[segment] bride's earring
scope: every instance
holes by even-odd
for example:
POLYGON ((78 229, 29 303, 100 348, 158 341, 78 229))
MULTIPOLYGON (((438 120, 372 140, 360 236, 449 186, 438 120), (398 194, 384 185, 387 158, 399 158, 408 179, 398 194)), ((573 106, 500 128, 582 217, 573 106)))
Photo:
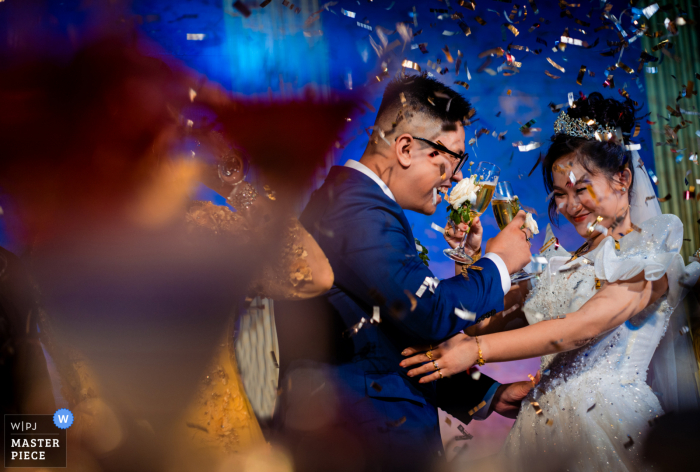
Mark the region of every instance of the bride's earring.
POLYGON ((622 193, 625 193, 627 191, 626 187, 622 187, 621 189, 622 193))

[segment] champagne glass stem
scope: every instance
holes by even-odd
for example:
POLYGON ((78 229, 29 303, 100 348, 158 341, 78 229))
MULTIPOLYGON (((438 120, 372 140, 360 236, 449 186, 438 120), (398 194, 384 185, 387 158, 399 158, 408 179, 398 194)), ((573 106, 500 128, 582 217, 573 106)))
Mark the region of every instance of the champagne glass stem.
POLYGON ((460 243, 459 248, 463 250, 464 250, 466 243, 467 238, 469 233, 469 231, 467 230, 464 235, 460 243))

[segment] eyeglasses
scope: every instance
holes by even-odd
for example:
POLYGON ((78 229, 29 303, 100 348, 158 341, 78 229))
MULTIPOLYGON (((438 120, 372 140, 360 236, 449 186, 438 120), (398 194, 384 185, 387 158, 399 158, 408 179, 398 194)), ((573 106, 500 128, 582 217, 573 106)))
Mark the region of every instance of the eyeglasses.
POLYGON ((457 160, 456 166, 455 166, 453 171, 453 175, 457 174, 460 171, 467 159, 468 155, 466 152, 461 155, 450 150, 438 141, 439 142, 434 142, 424 138, 416 137, 412 136, 413 139, 418 140, 424 142, 429 145, 433 148, 439 151, 447 154, 457 160))

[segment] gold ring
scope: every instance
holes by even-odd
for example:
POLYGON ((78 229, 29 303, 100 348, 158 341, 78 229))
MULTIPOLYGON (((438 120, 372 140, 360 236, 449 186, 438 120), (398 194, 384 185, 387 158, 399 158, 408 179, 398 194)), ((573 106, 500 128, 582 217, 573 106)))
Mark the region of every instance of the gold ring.
POLYGON ((426 353, 426 355, 428 358, 428 359, 432 361, 433 359, 432 355, 432 351, 430 350, 429 349, 426 353))
POLYGON ((437 370, 437 371, 440 377, 440 379, 443 379, 444 378, 442 373, 440 369, 437 370))
POLYGON ((440 369, 437 364, 436 360, 433 360, 432 362, 434 366, 436 371, 439 371, 440 369))

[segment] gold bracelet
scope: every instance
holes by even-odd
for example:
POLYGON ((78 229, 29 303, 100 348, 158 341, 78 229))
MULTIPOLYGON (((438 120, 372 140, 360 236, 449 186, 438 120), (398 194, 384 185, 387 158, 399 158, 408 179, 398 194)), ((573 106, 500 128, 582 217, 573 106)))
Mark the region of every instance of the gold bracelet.
POLYGON ((481 257, 481 246, 476 250, 475 250, 473 255, 471 256, 472 260, 472 264, 478 261, 481 257))
POLYGON ((478 358, 477 363, 480 367, 481 366, 485 365, 485 361, 483 358, 482 352, 478 338, 478 336, 476 336, 474 337, 478 348, 478 358))

